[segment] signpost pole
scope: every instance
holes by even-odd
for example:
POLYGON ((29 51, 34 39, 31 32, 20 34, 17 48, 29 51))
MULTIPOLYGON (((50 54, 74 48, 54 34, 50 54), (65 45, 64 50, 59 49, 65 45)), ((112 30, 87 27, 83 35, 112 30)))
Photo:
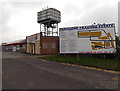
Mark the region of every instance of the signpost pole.
POLYGON ((106 56, 104 53, 104 56, 103 54, 105 60, 106 56))
POLYGON ((80 61, 79 52, 77 55, 77 61, 80 61))

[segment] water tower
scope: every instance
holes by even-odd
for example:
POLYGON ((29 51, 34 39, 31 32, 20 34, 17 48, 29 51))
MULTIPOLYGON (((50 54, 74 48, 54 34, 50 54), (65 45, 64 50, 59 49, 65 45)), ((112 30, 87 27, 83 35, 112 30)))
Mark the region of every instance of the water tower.
POLYGON ((61 12, 54 8, 48 8, 39 12, 37 12, 37 22, 40 23, 40 32, 42 32, 42 35, 45 36, 58 36, 58 23, 62 22, 61 21, 61 12))

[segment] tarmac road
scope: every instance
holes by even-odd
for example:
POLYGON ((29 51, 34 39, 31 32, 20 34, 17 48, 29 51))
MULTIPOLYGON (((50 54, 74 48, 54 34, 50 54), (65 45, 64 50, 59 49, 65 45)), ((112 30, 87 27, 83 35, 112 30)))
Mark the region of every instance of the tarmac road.
POLYGON ((70 66, 61 64, 57 62, 54 62, 44 61, 37 58, 35 56, 17 53, 9 53, 5 52, 3 56, 2 63, 2 88, 5 89, 118 89, 118 75, 116 74, 100 71, 87 69, 75 67, 70 66))

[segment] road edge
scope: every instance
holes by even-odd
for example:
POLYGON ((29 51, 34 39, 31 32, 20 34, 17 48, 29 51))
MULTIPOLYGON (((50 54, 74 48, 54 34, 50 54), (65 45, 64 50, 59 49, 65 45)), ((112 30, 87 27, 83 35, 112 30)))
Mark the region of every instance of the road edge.
MULTIPOLYGON (((120 74, 120 72, 118 71, 109 70, 98 68, 86 66, 79 65, 67 63, 59 62, 57 63, 62 64, 64 65, 76 67, 88 69, 93 70, 101 71, 115 74, 120 74)), ((40 60, 46 62, 51 62, 51 61, 50 61, 42 59, 40 60)), ((53 62, 57 62, 56 61, 52 61, 53 62)))

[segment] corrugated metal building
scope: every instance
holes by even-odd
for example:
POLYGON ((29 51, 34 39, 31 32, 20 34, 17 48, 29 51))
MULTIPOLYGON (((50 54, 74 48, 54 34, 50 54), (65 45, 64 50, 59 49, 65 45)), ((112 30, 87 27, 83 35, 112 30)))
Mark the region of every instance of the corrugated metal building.
POLYGON ((11 41, 13 42, 3 43, 2 46, 2 51, 18 51, 25 52, 26 48, 26 39, 19 39, 21 40, 11 41))

